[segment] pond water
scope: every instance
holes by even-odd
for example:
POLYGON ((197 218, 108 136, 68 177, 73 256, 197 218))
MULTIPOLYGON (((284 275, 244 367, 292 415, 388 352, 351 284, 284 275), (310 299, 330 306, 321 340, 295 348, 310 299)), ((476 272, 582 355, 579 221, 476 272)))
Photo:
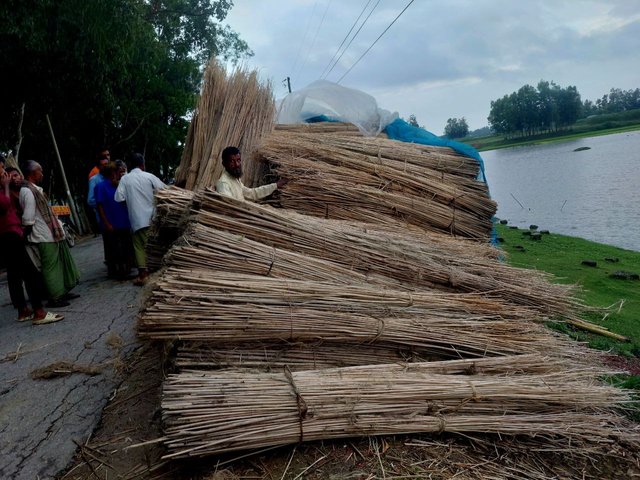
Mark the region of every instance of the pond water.
POLYGON ((486 174, 492 198, 498 202, 497 218, 509 220, 509 224, 524 227, 535 224, 552 232, 579 237, 628 249, 640 251, 640 131, 586 138, 537 146, 516 147, 482 152, 486 174), (589 147, 588 151, 573 151, 581 147, 589 147))

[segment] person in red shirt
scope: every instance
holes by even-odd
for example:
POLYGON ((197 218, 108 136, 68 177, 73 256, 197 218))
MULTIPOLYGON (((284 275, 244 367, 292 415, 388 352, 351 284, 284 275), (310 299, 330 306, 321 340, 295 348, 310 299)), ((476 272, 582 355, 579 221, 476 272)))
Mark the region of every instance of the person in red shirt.
POLYGON ((36 325, 56 322, 63 319, 62 315, 44 310, 42 301, 45 295, 41 275, 31 261, 25 249, 24 238, 20 217, 17 212, 11 192, 11 177, 5 170, 5 160, 0 155, 0 256, 7 270, 7 279, 11 301, 13 305, 18 311, 18 321, 26 321, 30 320, 36 325), (33 309, 29 309, 24 295, 23 282, 24 282, 33 309))

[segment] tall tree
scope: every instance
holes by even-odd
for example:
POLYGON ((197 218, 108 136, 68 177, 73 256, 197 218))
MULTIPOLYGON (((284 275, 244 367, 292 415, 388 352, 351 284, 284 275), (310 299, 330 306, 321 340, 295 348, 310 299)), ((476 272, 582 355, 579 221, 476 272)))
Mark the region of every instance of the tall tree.
POLYGON ((555 130, 572 125, 579 117, 583 107, 579 92, 575 86, 563 88, 553 82, 541 80, 535 89, 532 85, 525 85, 517 91, 491 102, 490 112, 488 120, 493 130, 499 134, 510 135, 531 136, 541 132, 555 130))
POLYGON ((457 118, 449 118, 445 127, 444 132, 446 137, 451 139, 460 138, 467 136, 469 129, 466 119, 463 117, 459 119, 457 118))
POLYGON ((581 97, 576 87, 574 86, 570 86, 565 89, 563 89, 559 92, 557 101, 558 105, 558 116, 560 125, 565 127, 574 124, 580 116, 582 105, 581 97))
POLYGON ((166 175, 169 168, 178 162, 186 130, 188 113, 194 107, 204 61, 212 55, 234 60, 251 53, 246 44, 222 22, 232 5, 229 0, 6 0, 0 4, 0 14, 4 20, 0 41, 0 62, 10 74, 5 76, 5 85, 0 94, 4 114, 0 119, 0 150, 15 149, 19 111, 25 105, 21 159, 36 158, 52 169, 53 154, 44 114, 50 115, 67 171, 78 191, 85 187, 88 164, 97 148, 105 144, 112 148, 113 159, 134 150, 144 152, 151 167, 166 175))

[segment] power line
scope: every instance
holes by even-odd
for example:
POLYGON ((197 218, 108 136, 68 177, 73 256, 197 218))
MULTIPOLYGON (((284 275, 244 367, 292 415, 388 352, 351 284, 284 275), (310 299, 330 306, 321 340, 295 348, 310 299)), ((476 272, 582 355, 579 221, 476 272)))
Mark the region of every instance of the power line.
POLYGON ((378 0, 365 19, 356 32, 342 52, 340 56, 336 59, 334 63, 324 77, 325 78, 331 73, 339 61, 355 39, 373 13, 377 7, 381 0, 378 0))
POLYGON ((343 39, 341 43, 323 71, 319 77, 323 78, 326 71, 330 66, 338 53, 353 30, 357 24, 372 0, 368 0, 366 4, 355 21, 352 25, 350 29, 343 39))
POLYGON ((294 71, 298 63, 298 62, 302 48, 306 40, 309 30, 315 11, 317 4, 317 0, 316 1, 313 7, 311 15, 308 20, 304 35, 302 40, 299 46, 291 71, 292 72, 294 71))
MULTIPOLYGON (((300 68, 298 73, 302 72, 308 60, 310 54, 313 50, 320 30, 322 26, 326 16, 328 10, 333 0, 328 0, 327 4, 325 8, 324 12, 317 29, 310 47, 307 52, 305 59, 300 68)), ((298 75, 295 72, 294 75, 298 75)))
POLYGON ((380 35, 371 45, 358 59, 340 78, 336 83, 340 83, 343 78, 359 63, 362 59, 373 47, 380 39, 401 16, 415 0, 410 0, 408 4, 404 8, 398 15, 387 27, 380 35))

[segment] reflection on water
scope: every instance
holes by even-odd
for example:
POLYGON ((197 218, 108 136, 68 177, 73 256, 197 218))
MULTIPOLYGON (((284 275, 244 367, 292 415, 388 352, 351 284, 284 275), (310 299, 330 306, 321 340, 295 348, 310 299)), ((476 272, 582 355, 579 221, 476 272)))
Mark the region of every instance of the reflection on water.
POLYGON ((482 152, 487 177, 492 197, 498 202, 497 217, 509 220, 510 224, 526 228, 532 223, 556 233, 570 235, 634 250, 640 251, 640 132, 632 132, 581 139, 538 146, 518 147, 482 152), (589 150, 574 152, 578 147, 590 147, 589 150))

